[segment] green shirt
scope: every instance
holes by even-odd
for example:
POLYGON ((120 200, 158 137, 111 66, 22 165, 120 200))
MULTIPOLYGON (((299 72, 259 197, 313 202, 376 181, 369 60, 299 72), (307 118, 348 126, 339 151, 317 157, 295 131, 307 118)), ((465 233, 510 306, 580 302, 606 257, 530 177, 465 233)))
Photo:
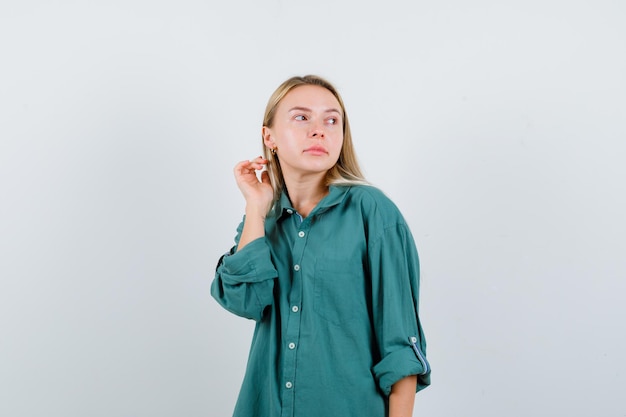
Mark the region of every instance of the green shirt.
MULTIPOLYGON (((234 417, 304 417, 335 416, 384 417, 387 412, 387 398, 394 383, 408 375, 418 375, 417 392, 430 384, 430 367, 425 356, 425 340, 418 317, 419 263, 413 238, 405 221, 396 206, 379 190, 370 186, 331 186, 329 193, 306 218, 300 217, 284 193, 267 217, 265 223, 265 237, 254 240, 237 252, 235 247, 219 261, 211 291, 213 297, 226 309, 237 315, 255 320, 256 324, 246 372, 234 413, 234 417)), ((243 227, 241 223, 236 239, 237 244, 243 227)))

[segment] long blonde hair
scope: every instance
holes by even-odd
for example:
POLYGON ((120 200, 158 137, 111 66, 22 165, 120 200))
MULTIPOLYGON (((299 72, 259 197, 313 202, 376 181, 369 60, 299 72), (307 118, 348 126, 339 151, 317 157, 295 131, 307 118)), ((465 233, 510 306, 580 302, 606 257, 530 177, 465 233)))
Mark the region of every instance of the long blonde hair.
MULTIPOLYGON (((271 96, 267 104, 263 121, 263 126, 272 127, 278 106, 284 97, 294 88, 305 85, 313 85, 322 87, 330 91, 337 100, 341 108, 343 124, 343 143, 337 163, 327 172, 326 185, 343 185, 368 184, 363 175, 358 163, 352 140, 348 118, 343 101, 339 93, 330 82, 318 76, 312 75, 295 76, 282 83, 271 96)), ((264 157, 269 161, 267 168, 274 191, 274 199, 277 200, 285 187, 284 179, 278 156, 265 146, 263 146, 264 157)))

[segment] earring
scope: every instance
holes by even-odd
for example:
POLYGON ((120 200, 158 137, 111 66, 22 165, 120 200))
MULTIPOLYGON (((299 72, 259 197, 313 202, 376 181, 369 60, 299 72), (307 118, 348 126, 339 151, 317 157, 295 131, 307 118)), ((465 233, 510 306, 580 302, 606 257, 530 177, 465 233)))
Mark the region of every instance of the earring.
POLYGON ((276 155, 277 147, 275 148, 270 148, 270 153, 271 151, 272 155, 276 155))

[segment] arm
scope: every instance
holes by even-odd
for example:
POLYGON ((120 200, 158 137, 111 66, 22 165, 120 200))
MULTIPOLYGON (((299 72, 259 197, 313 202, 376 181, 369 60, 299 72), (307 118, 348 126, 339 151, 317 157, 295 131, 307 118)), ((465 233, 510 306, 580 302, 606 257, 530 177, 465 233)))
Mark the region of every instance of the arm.
POLYGON ((265 308, 272 304, 274 280, 277 274, 272 262, 269 247, 265 239, 260 239, 265 235, 264 224, 266 215, 273 200, 273 191, 267 173, 263 174, 261 182, 256 178, 256 170, 261 169, 266 161, 260 157, 252 161, 244 161, 237 164, 234 171, 237 184, 246 200, 246 217, 238 232, 236 244, 229 256, 222 257, 216 269, 216 275, 211 287, 211 294, 225 309, 240 316, 257 320, 261 320, 265 308))
POLYGON ((265 229, 264 225, 265 221, 265 213, 261 211, 264 210, 247 204, 245 212, 245 220, 237 248, 238 251, 242 249, 251 242, 265 235, 265 229))
POLYGON ((389 398, 389 417, 412 417, 417 381, 417 377, 413 375, 401 379, 392 386, 389 398))
POLYGON ((425 350, 426 345, 418 315, 419 279, 419 262, 413 239, 405 223, 399 223, 385 229, 369 247, 369 267, 372 279, 373 319, 378 344, 381 354, 381 359, 372 369, 382 391, 390 396, 393 388, 397 389, 405 385, 395 386, 408 375, 414 375, 415 380, 410 384, 416 392, 430 384, 430 367, 426 359, 425 350))
POLYGON ((251 161, 242 161, 235 166, 234 172, 237 183, 246 201, 246 218, 239 242, 238 246, 238 250, 240 250, 252 241, 265 235, 264 224, 266 215, 270 208, 273 200, 273 190, 266 170, 261 174, 261 181, 257 180, 256 171, 262 169, 267 162, 263 157, 259 157, 251 161))

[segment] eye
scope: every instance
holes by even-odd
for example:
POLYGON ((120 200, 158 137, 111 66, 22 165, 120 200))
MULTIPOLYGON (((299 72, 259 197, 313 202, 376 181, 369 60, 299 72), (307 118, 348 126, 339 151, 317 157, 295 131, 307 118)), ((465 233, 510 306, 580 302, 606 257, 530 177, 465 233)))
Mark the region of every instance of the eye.
POLYGON ((295 120, 302 121, 306 120, 306 116, 302 115, 296 115, 294 118, 295 120))
POLYGON ((338 122, 337 118, 333 118, 335 117, 327 119, 327 122, 332 125, 334 125, 338 123, 338 122))

